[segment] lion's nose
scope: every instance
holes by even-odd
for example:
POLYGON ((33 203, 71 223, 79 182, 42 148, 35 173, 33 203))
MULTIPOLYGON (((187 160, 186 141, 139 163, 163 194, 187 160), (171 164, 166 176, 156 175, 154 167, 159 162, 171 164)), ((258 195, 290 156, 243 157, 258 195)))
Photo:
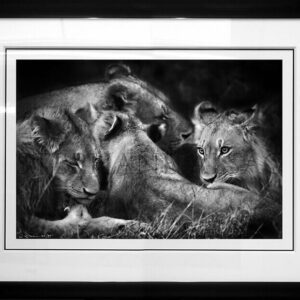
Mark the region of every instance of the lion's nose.
POLYGON ((97 189, 93 187, 92 188, 90 187, 86 188, 83 188, 83 192, 88 196, 93 196, 97 194, 98 193, 98 189, 97 189))
POLYGON ((202 175, 202 179, 207 183, 211 183, 216 179, 217 175, 216 173, 214 174, 202 175))
POLYGON ((82 190, 87 196, 94 196, 98 193, 100 188, 98 176, 95 174, 90 174, 84 178, 82 190))
POLYGON ((181 133, 181 136, 183 140, 185 140, 191 136, 193 132, 191 131, 187 132, 181 133))

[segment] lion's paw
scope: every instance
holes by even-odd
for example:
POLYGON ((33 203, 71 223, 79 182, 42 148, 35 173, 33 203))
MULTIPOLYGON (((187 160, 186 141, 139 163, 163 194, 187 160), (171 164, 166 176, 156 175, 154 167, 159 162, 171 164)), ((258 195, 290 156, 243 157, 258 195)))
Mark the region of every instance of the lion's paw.
POLYGON ((62 221, 62 225, 64 233, 63 236, 79 236, 80 231, 90 222, 91 218, 86 208, 82 205, 77 205, 70 208, 68 214, 62 221))
POLYGON ((136 232, 144 231, 148 231, 150 229, 150 225, 146 223, 134 220, 128 220, 130 221, 125 221, 125 228, 127 228, 133 231, 138 231, 136 232))

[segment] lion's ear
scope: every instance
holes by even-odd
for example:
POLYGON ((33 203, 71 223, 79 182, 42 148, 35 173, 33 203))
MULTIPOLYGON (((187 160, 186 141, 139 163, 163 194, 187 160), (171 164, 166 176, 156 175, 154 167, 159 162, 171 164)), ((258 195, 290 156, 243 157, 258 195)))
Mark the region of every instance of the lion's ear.
POLYGON ((34 140, 39 144, 47 149, 48 152, 53 153, 58 149, 60 145, 64 138, 64 133, 63 128, 59 122, 54 120, 50 120, 46 118, 37 115, 33 117, 32 122, 32 132, 34 140))
POLYGON ((228 118, 233 122, 234 126, 238 126, 242 129, 243 135, 245 140, 249 140, 250 137, 251 139, 252 134, 258 127, 258 118, 259 112, 258 107, 259 106, 255 105, 250 109, 246 110, 240 113, 231 113, 228 118))
POLYGON ((147 125, 144 127, 147 134, 151 140, 155 143, 159 142, 165 135, 166 134, 167 126, 165 123, 160 123, 162 124, 155 124, 147 125))
POLYGON ((74 113, 88 124, 93 124, 98 118, 99 114, 97 110, 95 108, 91 103, 87 103, 85 106, 79 109, 74 113))
POLYGON ((131 70, 129 66, 122 64, 112 64, 108 66, 105 71, 105 79, 109 81, 109 80, 125 76, 125 77, 131 75, 131 70))
POLYGON ((231 111, 227 112, 228 117, 233 123, 238 125, 242 127, 243 128, 250 130, 252 128, 256 126, 258 118, 259 112, 258 107, 259 106, 255 105, 249 109, 245 110, 241 112, 231 111))
POLYGON ((256 125, 256 123, 258 115, 258 106, 256 105, 254 105, 251 109, 245 112, 247 116, 245 119, 245 121, 240 126, 249 127, 247 128, 252 127, 256 125))
POLYGON ((194 111, 193 116, 191 120, 195 127, 195 130, 202 130, 203 127, 211 122, 215 120, 219 113, 216 107, 209 101, 204 101, 200 103, 194 108, 194 111))
POLYGON ((109 112, 103 112, 97 122, 94 129, 94 133, 97 139, 104 140, 106 140, 116 135, 121 129, 123 124, 123 120, 117 115, 115 113, 109 112))
POLYGON ((110 86, 106 94, 106 102, 104 106, 103 105, 104 109, 107 109, 117 111, 125 111, 133 115, 136 111, 136 106, 134 102, 134 101, 129 100, 130 97, 129 92, 127 87, 121 84, 115 84, 111 86, 110 86))
POLYGON ((105 133, 105 139, 107 139, 111 137, 117 133, 121 128, 122 126, 122 122, 121 118, 115 115, 111 121, 112 121, 110 125, 105 133))

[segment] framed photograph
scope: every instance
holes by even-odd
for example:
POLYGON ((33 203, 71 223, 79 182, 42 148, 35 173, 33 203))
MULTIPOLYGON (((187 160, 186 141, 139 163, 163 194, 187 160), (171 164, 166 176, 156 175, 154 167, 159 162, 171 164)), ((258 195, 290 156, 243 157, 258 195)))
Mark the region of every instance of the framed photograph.
POLYGON ((184 295, 191 298, 199 294, 219 298, 237 288, 241 297, 245 295, 242 290, 252 288, 254 298, 264 289, 264 294, 270 296, 280 292, 290 296, 298 291, 300 256, 297 239, 299 212, 297 208, 297 178, 299 163, 297 158, 299 119, 297 80, 300 67, 298 59, 300 39, 299 5, 291 1, 290 6, 283 1, 270 5, 266 0, 258 7, 246 2, 239 6, 228 1, 217 9, 213 9, 216 0, 209 4, 191 2, 189 8, 181 13, 182 5, 178 1, 169 9, 155 3, 151 9, 143 1, 126 14, 105 3, 72 6, 72 14, 56 1, 43 7, 32 0, 22 9, 12 2, 5 4, 0 16, 28 18, 0 19, 0 69, 1 167, 0 278, 3 297, 18 297, 17 287, 25 291, 28 297, 39 297, 43 287, 50 291, 47 297, 86 296, 142 296, 147 290, 147 298, 162 295, 165 288, 172 289, 171 296, 184 295), (99 19, 86 18, 94 11, 99 19))

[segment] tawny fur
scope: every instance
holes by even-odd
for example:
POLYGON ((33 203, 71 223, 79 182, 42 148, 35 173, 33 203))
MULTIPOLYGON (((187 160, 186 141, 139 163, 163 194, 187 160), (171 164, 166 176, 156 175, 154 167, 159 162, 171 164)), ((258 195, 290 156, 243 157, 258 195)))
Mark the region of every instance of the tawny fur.
POLYGON ((264 208, 257 211, 256 216, 259 219, 272 221, 272 219, 281 221, 282 182, 279 164, 275 159, 262 136, 263 132, 259 126, 261 124, 258 119, 258 109, 256 106, 253 112, 249 114, 238 112, 232 112, 226 111, 221 113, 209 111, 208 116, 206 112, 201 110, 202 102, 195 109, 193 120, 195 126, 194 137, 194 143, 198 149, 198 154, 199 170, 198 177, 204 184, 208 184, 202 178, 203 174, 215 174, 214 185, 225 183, 234 183, 258 194, 261 199, 258 208, 264 208), (230 148, 230 152, 225 155, 221 155, 221 150, 222 146, 226 146, 230 148), (204 152, 204 154, 199 154, 199 150, 204 152))
POLYGON ((31 234, 42 235, 50 234, 56 236, 70 237, 76 235, 80 227, 86 224, 90 218, 85 207, 76 201, 90 201, 88 196, 83 192, 83 188, 92 189, 95 194, 98 190, 98 176, 96 172, 95 160, 97 153, 87 125, 69 112, 58 109, 42 109, 37 112, 27 119, 17 124, 17 230, 26 232, 31 234), (79 150, 83 158, 77 162, 78 166, 69 166, 67 160, 73 162, 79 150), (69 214, 63 209, 70 207, 69 214))
POLYGON ((200 170, 199 174, 201 178, 201 173, 209 162, 211 169, 215 171, 216 175, 214 182, 230 182, 231 179, 236 180, 239 184, 248 189, 256 192, 263 196, 271 194, 278 200, 281 189, 281 176, 278 163, 267 146, 267 144, 259 130, 254 119, 248 120, 238 114, 230 117, 227 112, 216 115, 212 121, 205 124, 199 119, 199 125, 195 127, 194 138, 194 142, 197 147, 201 147, 206 153, 203 155, 198 154, 198 158, 200 165, 200 170), (221 156, 220 151, 221 145, 217 145, 220 140, 224 146, 230 147, 230 151, 227 155, 221 156), (236 121, 239 117, 242 120, 236 121))
POLYGON ((103 175, 97 163, 99 157, 94 140, 90 133, 90 124, 68 111, 56 108, 44 108, 37 111, 29 118, 17 124, 17 231, 41 237, 53 236, 62 238, 79 237, 82 231, 90 233, 111 233, 125 226, 136 226, 136 222, 106 217, 98 214, 96 219, 91 217, 86 206, 97 201, 103 201, 106 193, 98 189, 103 175))
POLYGON ((221 210, 229 210, 239 208, 244 209, 252 213, 258 202, 256 195, 246 190, 237 188, 228 184, 225 188, 209 189, 198 186, 183 178, 179 173, 178 168, 173 159, 155 145, 143 130, 140 122, 130 115, 113 112, 103 112, 95 125, 94 132, 95 138, 98 139, 103 158, 109 174, 109 196, 106 205, 106 215, 128 219, 137 219, 146 222, 150 222, 167 210, 166 222, 170 222, 179 216, 183 214, 182 219, 188 218, 197 220, 201 214, 205 214, 221 210), (114 125, 116 127, 113 134, 106 135, 114 125))

